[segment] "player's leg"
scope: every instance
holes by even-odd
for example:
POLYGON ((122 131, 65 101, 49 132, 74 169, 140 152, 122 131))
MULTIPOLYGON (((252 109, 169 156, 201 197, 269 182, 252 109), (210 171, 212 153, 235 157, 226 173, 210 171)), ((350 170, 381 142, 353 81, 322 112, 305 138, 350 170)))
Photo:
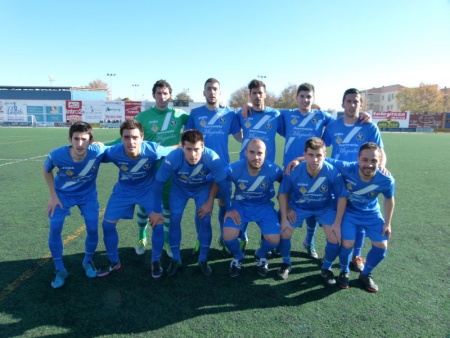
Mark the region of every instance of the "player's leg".
POLYGON ((355 271, 360 272, 364 269, 364 265, 365 261, 362 255, 362 249, 364 245, 365 237, 365 231, 364 229, 361 225, 357 230, 356 235, 355 242, 353 250, 353 255, 351 263, 355 271))
MULTIPOLYGON (((201 218, 197 216, 199 225, 198 232, 198 237, 200 245, 199 255, 198 260, 198 266, 200 271, 206 276, 211 276, 212 270, 207 261, 212 239, 211 214, 206 214, 201 218)), ((207 189, 198 190, 195 194, 194 197, 196 207, 196 211, 203 205, 207 202, 210 193, 209 188, 207 189)), ((198 215, 197 212, 194 214, 198 215)))
POLYGON ((342 238, 340 251, 339 253, 340 273, 338 279, 338 284, 340 288, 345 289, 349 287, 350 271, 350 265, 354 243, 355 241, 357 225, 359 221, 353 217, 349 214, 345 214, 341 226, 341 238, 342 238))
POLYGON ((280 225, 278 219, 278 215, 271 205, 252 209, 250 217, 255 220, 259 227, 263 236, 260 248, 256 250, 255 255, 257 262, 257 273, 263 277, 267 276, 269 270, 268 266, 268 262, 266 258, 266 254, 279 246, 280 242, 280 225))
MULTIPOLYGON (((230 218, 224 219, 224 224, 222 234, 224 244, 230 253, 231 252, 234 257, 230 264, 229 272, 231 277, 237 277, 240 275, 242 268, 242 263, 244 255, 241 249, 240 244, 238 237, 241 231, 242 223, 238 225, 230 218)), ((243 216, 240 212, 241 220, 243 216)))
POLYGON ((97 271, 95 267, 93 259, 96 249, 98 245, 98 227, 99 205, 97 197, 97 193, 93 194, 84 197, 85 203, 78 205, 81 212, 84 218, 85 222, 86 229, 85 250, 85 256, 83 260, 82 264, 85 274, 89 278, 95 278, 97 275, 97 271))
POLYGON ((317 250, 316 252, 314 240, 317 229, 319 224, 314 216, 313 216, 306 218, 305 222, 306 224, 306 235, 304 240, 303 243, 304 248, 307 250, 308 257, 312 259, 317 259, 318 257, 317 250))
POLYGON ((144 255, 146 247, 147 243, 147 232, 146 232, 148 225, 148 215, 146 209, 142 206, 138 205, 137 212, 136 212, 138 231, 139 229, 138 241, 137 245, 135 248, 136 254, 140 255, 144 255))
POLYGON ((171 179, 165 183, 163 189, 162 203, 163 207, 163 212, 162 212, 164 220, 163 228, 164 230, 164 245, 167 255, 172 258, 172 253, 169 241, 170 216, 170 194, 172 187, 172 179, 171 179))

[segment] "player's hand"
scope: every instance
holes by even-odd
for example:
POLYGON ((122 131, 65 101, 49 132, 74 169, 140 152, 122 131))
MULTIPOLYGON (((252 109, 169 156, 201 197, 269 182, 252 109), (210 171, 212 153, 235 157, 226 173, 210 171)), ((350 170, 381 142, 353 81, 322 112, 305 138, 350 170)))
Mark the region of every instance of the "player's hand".
POLYGON ((233 210, 226 212, 226 213, 224 217, 224 222, 227 218, 231 218, 236 225, 240 225, 241 223, 241 219, 240 214, 236 211, 238 210, 233 209, 233 210))
POLYGON ((391 228, 391 224, 386 223, 383 225, 383 229, 382 234, 383 236, 387 236, 388 237, 388 241, 390 240, 392 231, 391 228))
POLYGON ((285 173, 289 175, 291 172, 293 170, 301 163, 297 160, 291 160, 293 161, 289 162, 285 169, 285 173))
POLYGON ((206 202, 198 209, 197 213, 199 218, 201 219, 207 215, 212 213, 213 208, 213 204, 206 202))
POLYGON ((391 175, 391 173, 386 169, 388 168, 382 167, 377 168, 379 169, 379 171, 385 175, 391 175))
POLYGON ((331 231, 334 236, 335 236, 338 243, 341 243, 341 224, 333 223, 331 226, 331 231))
POLYGON ((297 221, 296 216, 296 212, 290 208, 287 208, 287 219, 290 223, 291 224, 295 224, 297 221))
POLYGON ((51 197, 48 203, 47 211, 47 215, 51 217, 53 217, 56 207, 58 206, 62 209, 63 209, 63 205, 62 204, 57 196, 52 196, 54 197, 51 197))
POLYGON ((104 143, 102 142, 96 141, 91 143, 93 144, 91 145, 98 145, 102 147, 104 146, 104 143))
POLYGON ((248 104, 243 106, 245 107, 243 107, 241 113, 244 119, 247 119, 252 113, 252 104, 250 103, 246 103, 248 104))
POLYGON ((149 224, 153 227, 157 225, 162 224, 164 223, 164 219, 162 215, 162 213, 157 213, 152 211, 148 218, 149 220, 149 224))
POLYGON ((359 119, 360 119, 362 123, 368 123, 372 122, 372 118, 368 113, 364 112, 362 114, 361 112, 359 119))

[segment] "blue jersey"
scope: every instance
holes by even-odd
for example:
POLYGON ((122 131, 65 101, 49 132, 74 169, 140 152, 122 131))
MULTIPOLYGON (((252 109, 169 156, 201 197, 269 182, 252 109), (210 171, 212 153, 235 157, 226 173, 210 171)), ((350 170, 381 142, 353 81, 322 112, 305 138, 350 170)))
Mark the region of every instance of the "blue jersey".
POLYGON ((276 154, 275 138, 280 122, 280 113, 279 111, 266 106, 263 112, 252 110, 247 119, 244 119, 241 112, 243 110, 239 110, 237 114, 239 120, 240 128, 242 128, 243 134, 243 142, 240 154, 240 159, 245 159, 245 150, 249 141, 256 138, 261 139, 265 143, 267 150, 266 159, 271 162, 275 162, 276 154))
POLYGON ((96 191, 96 180, 100 164, 104 155, 105 147, 97 145, 89 145, 85 159, 79 162, 75 162, 70 155, 70 148, 73 146, 63 146, 52 151, 44 161, 44 169, 49 174, 56 166, 57 170, 56 175, 54 180, 55 192, 60 193, 65 197, 78 197, 96 191))
POLYGON ((342 176, 339 170, 325 161, 319 173, 316 177, 312 178, 307 171, 307 162, 302 162, 293 170, 290 175, 284 175, 279 191, 279 193, 285 194, 289 194, 289 208, 296 210, 300 209, 309 210, 314 210, 326 208, 332 204, 333 196, 337 198, 344 197, 348 195, 342 176))
POLYGON ((392 176, 383 174, 378 170, 370 182, 366 182, 361 179, 359 173, 359 164, 356 162, 346 162, 327 158, 326 160, 331 163, 340 170, 344 179, 349 194, 346 212, 359 216, 367 216, 367 213, 380 214, 380 206, 378 200, 378 195, 381 193, 387 199, 394 197, 395 185, 395 181, 392 176))
POLYGON ((140 156, 136 159, 131 159, 126 155, 123 142, 121 143, 106 149, 103 162, 111 162, 119 168, 118 182, 116 184, 114 189, 121 189, 123 194, 127 194, 131 195, 135 194, 136 189, 149 189, 153 184, 156 171, 156 165, 159 159, 167 155, 172 148, 173 147, 163 147, 153 142, 142 142, 140 156))
POLYGON ((221 107, 214 111, 209 110, 205 105, 192 110, 184 130, 193 129, 198 129, 204 136, 204 142, 205 146, 215 151, 221 159, 223 167, 226 167, 230 161, 228 147, 228 135, 238 133, 240 130, 239 122, 236 113, 228 107, 221 107))
POLYGON ((377 127, 374 123, 363 123, 359 120, 353 125, 349 126, 345 125, 343 116, 338 119, 329 123, 324 132, 324 140, 327 146, 332 146, 332 152, 331 156, 332 158, 344 161, 357 161, 359 150, 362 145, 367 142, 375 142, 380 148, 384 147, 381 137, 381 135, 377 127))
POLYGON ((278 130, 279 134, 285 137, 285 144, 283 162, 283 166, 285 166, 297 157, 303 156, 304 150, 304 146, 307 140, 312 137, 322 137, 324 127, 328 125, 328 123, 334 119, 330 114, 319 110, 312 110, 306 114, 301 113, 298 109, 294 110, 281 110, 281 122, 278 130))
POLYGON ((282 170, 278 165, 266 160, 263 164, 259 173, 257 176, 252 176, 248 171, 246 159, 242 159, 229 165, 226 170, 228 180, 234 183, 235 187, 233 202, 253 207, 265 204, 274 204, 271 200, 275 195, 274 182, 282 180, 282 170))

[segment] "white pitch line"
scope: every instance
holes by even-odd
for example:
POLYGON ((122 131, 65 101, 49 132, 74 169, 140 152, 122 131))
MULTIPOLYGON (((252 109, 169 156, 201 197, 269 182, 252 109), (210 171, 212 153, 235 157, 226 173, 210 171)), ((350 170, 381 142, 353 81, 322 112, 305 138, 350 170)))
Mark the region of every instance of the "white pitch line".
MULTIPOLYGON (((8 165, 15 164, 20 162, 33 160, 43 157, 47 156, 45 155, 38 155, 40 156, 31 157, 33 158, 24 159, 20 159, 13 161, 15 162, 10 162, 2 164, 0 164, 0 167, 8 165)), ((13 160, 11 159, 5 159, 8 160, 13 160)))

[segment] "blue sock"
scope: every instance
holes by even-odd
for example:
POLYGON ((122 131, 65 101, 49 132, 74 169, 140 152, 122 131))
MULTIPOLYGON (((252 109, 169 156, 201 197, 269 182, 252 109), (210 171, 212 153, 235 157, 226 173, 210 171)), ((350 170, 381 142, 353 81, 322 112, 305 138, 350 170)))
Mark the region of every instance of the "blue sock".
POLYGON ((152 256, 151 261, 154 262, 158 262, 160 261, 164 245, 164 226, 163 224, 159 224, 155 226, 154 226, 152 230, 152 256))
POLYGON ((261 246, 255 253, 258 258, 265 258, 266 253, 267 253, 278 247, 279 243, 275 244, 273 244, 269 242, 263 237, 261 240, 261 246))
POLYGON ((305 220, 306 224, 306 234, 305 241, 307 245, 315 244, 314 243, 314 239, 317 228, 318 225, 315 217, 310 217, 305 220))
POLYGON ((172 250, 173 255, 172 259, 181 262, 180 246, 182 234, 181 228, 181 224, 182 214, 177 214, 171 213, 170 221, 169 236, 169 243, 172 250))
POLYGON ((61 271, 65 270, 65 269, 62 257, 63 255, 63 243, 61 235, 64 221, 54 221, 50 220, 50 228, 48 240, 48 244, 54 263, 56 270, 61 271))
POLYGON ((219 205, 218 219, 220 228, 220 241, 223 241, 222 232, 223 234, 224 215, 225 217, 226 210, 225 206, 221 206, 219 205))
POLYGON ((119 261, 118 252, 118 245, 119 239, 117 230, 116 223, 106 222, 108 221, 103 220, 102 225, 104 238, 103 238, 108 257, 109 261, 115 263, 119 261))
POLYGON ((280 241, 279 250, 282 257, 283 263, 291 265, 291 259, 290 255, 291 247, 291 240, 290 238, 288 239, 281 239, 280 241))
POLYGON ((353 257, 358 256, 362 256, 362 249, 364 245, 365 235, 365 231, 363 227, 361 226, 356 229, 356 235, 354 244, 353 257))
POLYGON ((373 270, 386 256, 387 249, 383 249, 373 246, 372 247, 370 251, 369 251, 367 256, 366 261, 362 274, 370 274, 373 270))
POLYGON ((207 256, 209 251, 212 239, 212 233, 211 220, 210 215, 205 215, 200 221, 200 225, 198 237, 199 237, 200 247, 199 257, 198 260, 199 262, 207 260, 207 256))
POLYGON ((230 241, 224 240, 224 244, 233 255, 235 259, 240 260, 244 258, 244 256, 240 248, 239 240, 236 238, 230 241))
POLYGON ((352 254, 352 247, 350 248, 346 248, 343 246, 342 245, 340 250, 339 257, 339 262, 341 267, 341 271, 348 273, 350 272, 349 265, 351 260, 352 254))
POLYGON ((323 270, 330 270, 332 269, 332 265, 337 256, 338 256, 340 247, 338 243, 334 244, 327 241, 327 243, 325 247, 325 252, 324 259, 322 267, 323 270))
POLYGON ((83 261, 83 264, 85 264, 92 260, 98 244, 98 220, 85 220, 86 230, 87 233, 85 241, 85 257, 83 261))

